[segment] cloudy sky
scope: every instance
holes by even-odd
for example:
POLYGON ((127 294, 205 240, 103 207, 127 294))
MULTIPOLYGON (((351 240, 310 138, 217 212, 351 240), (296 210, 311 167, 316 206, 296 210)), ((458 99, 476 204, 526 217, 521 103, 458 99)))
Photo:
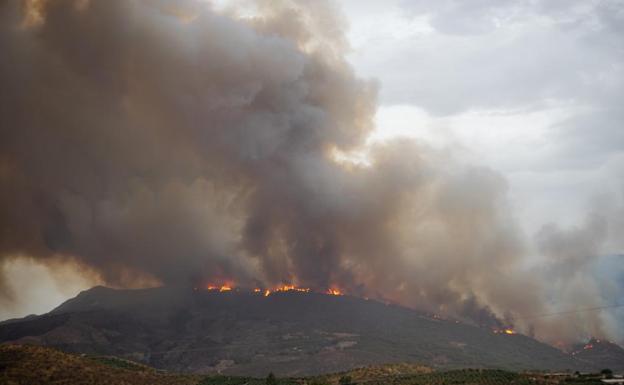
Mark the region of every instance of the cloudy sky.
POLYGON ((439 146, 458 146, 465 152, 466 160, 488 165, 506 175, 518 217, 530 232, 545 223, 554 222, 568 226, 578 225, 596 200, 620 199, 622 191, 624 136, 622 100, 624 96, 624 1, 358 1, 341 2, 351 27, 348 36, 353 48, 350 59, 360 75, 378 79, 380 87, 380 105, 377 117, 378 129, 377 138, 395 135, 411 135, 439 146))
MULTIPOLYGON (((624 0, 585 1, 566 0, 536 1, 441 0, 437 1, 365 0, 340 0, 332 3, 336 12, 341 13, 348 49, 346 58, 359 78, 372 79, 378 88, 375 128, 366 141, 370 147, 401 137, 408 137, 442 153, 451 154, 454 162, 488 169, 502 178, 511 218, 518 226, 516 236, 526 245, 522 259, 528 269, 539 265, 542 273, 569 265, 569 282, 563 274, 548 289, 566 308, 554 307, 561 311, 575 305, 574 298, 587 284, 583 275, 592 275, 592 294, 580 307, 614 305, 624 290, 624 152, 624 0), (570 298, 562 299, 561 291, 568 291, 570 298), (599 302, 593 294, 601 293, 599 302)), ((47 311, 63 300, 99 281, 89 270, 73 271, 62 264, 54 271, 27 256, 6 261, 3 265, 8 287, 19 293, 19 306, 2 310, 0 319, 47 311)), ((607 316, 611 331, 624 323, 624 312, 613 308, 607 316)), ((366 148, 360 148, 358 153, 342 154, 352 161, 366 163, 369 159, 366 148)), ((233 1, 220 0, 215 7, 225 12, 233 1)))

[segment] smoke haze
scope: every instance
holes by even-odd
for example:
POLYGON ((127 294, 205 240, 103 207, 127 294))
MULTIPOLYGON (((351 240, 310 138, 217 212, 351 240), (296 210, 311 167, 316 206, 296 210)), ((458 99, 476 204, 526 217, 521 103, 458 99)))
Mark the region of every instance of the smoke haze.
MULTIPOLYGON (((395 301, 407 306, 490 325, 512 325, 547 341, 572 341, 589 335, 615 337, 617 327, 598 313, 579 313, 566 321, 527 317, 548 312, 603 305, 599 288, 587 271, 611 227, 603 215, 589 215, 585 227, 572 230, 546 225, 537 236, 537 248, 546 261, 537 267, 527 262, 532 246, 519 229, 508 206, 506 180, 494 170, 458 161, 450 151, 437 150, 415 140, 401 139, 370 145, 365 140, 374 128, 377 88, 375 81, 358 78, 344 58, 348 48, 340 15, 328 2, 258 2, 251 17, 233 8, 217 12, 206 3, 193 1, 85 0, 30 1, 0 0, 0 84, 0 255, 3 265, 24 257, 52 266, 72 264, 105 284, 129 287, 160 285, 194 285, 230 281, 242 286, 267 287, 288 283, 323 291, 334 286, 352 294, 395 301)), ((1 303, 8 304, 21 300, 4 275, 0 275, 1 303)))

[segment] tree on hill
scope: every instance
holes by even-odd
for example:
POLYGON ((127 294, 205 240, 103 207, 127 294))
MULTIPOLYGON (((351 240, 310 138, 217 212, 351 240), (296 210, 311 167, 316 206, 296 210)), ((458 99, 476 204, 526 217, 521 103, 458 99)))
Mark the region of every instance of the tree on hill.
POLYGON ((351 376, 342 376, 339 380, 339 384, 342 385, 355 385, 355 384, 352 380, 351 376))
POLYGON ((271 372, 270 372, 267 377, 265 382, 266 384, 267 385, 277 385, 277 381, 275 375, 271 372))
POLYGON ((601 373, 602 374, 604 378, 609 379, 613 378, 613 371, 610 369, 606 368, 602 370, 601 373))

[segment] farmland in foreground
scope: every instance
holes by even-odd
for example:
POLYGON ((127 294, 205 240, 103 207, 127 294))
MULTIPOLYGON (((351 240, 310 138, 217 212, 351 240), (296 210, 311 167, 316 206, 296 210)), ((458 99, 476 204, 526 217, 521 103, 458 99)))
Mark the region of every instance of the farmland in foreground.
POLYGON ((158 385, 261 385, 265 384, 282 385, 347 385, 356 384, 379 385, 384 384, 407 385, 434 384, 438 385, 455 384, 494 385, 501 384, 568 384, 573 385, 600 384, 599 375, 573 376, 550 376, 544 373, 517 372, 489 369, 468 369, 445 371, 435 371, 428 367, 410 364, 398 364, 375 366, 356 369, 347 372, 320 376, 277 379, 213 375, 209 376, 169 373, 119 358, 70 354, 46 347, 0 344, 0 384, 76 384, 105 385, 109 384, 158 385))

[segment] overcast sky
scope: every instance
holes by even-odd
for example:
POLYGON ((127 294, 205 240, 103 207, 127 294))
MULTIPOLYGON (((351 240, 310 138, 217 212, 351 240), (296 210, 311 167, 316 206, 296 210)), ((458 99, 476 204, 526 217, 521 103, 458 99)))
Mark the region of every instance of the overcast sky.
MULTIPOLYGON (((624 170, 624 131, 623 123, 624 71, 624 1, 457 1, 345 0, 340 3, 350 24, 349 39, 353 50, 349 58, 360 75, 378 79, 380 88, 377 138, 398 135, 415 136, 438 146, 455 146, 462 149, 467 161, 488 165, 506 176, 516 214, 529 234, 550 221, 569 226, 579 224, 598 199, 621 200, 624 170)), ((622 252, 621 247, 613 247, 613 252, 622 252)))

